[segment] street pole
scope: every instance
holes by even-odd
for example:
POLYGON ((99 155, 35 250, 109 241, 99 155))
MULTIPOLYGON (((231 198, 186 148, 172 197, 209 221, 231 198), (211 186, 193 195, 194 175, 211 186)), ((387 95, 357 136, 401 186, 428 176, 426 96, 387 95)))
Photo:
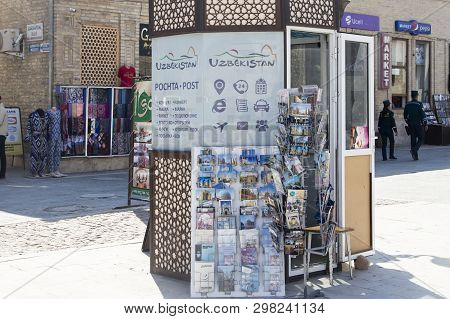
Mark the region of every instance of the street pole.
POLYGON ((49 9, 48 15, 49 13, 49 26, 48 33, 49 47, 50 49, 48 54, 50 55, 48 57, 49 61, 49 67, 48 92, 49 96, 48 98, 49 106, 53 106, 53 94, 54 72, 54 0, 49 0, 48 11, 49 9))

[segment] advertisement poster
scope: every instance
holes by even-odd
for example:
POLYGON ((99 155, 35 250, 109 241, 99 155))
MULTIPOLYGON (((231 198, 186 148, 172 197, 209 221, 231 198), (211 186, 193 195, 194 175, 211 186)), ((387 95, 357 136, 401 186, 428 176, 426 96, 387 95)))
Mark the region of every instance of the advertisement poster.
POLYGON ((153 39, 153 95, 154 107, 153 148, 157 150, 170 150, 185 151, 197 146, 231 146, 254 145, 259 146, 275 144, 276 124, 278 115, 277 92, 283 87, 284 69, 283 36, 282 32, 254 33, 241 33, 193 34, 153 39))
POLYGON ((133 127, 134 133, 133 166, 131 172, 132 176, 131 193, 131 198, 141 200, 149 201, 149 191, 150 169, 149 151, 151 150, 152 140, 152 94, 151 81, 142 81, 137 83, 136 82, 134 102, 133 127))
POLYGON ((351 149, 368 149, 369 147, 369 130, 368 126, 355 126, 357 127, 352 127, 351 132, 351 136, 350 141, 351 145, 351 149))
POLYGON ((7 112, 8 122, 8 135, 6 139, 5 147, 6 155, 9 156, 23 156, 23 145, 21 124, 20 108, 6 108, 7 112))

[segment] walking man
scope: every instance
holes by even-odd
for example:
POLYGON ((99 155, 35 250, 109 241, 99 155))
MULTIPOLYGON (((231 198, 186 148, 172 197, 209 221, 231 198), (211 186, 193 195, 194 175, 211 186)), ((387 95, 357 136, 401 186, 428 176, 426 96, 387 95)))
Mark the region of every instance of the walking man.
POLYGON ((0 98, 0 179, 4 179, 5 178, 6 170, 6 161, 5 146, 6 138, 8 134, 8 119, 6 110, 1 100, 1 95, 0 98))
POLYGON ((404 118, 408 126, 407 130, 411 138, 411 153, 413 160, 417 161, 419 159, 418 152, 420 148, 423 143, 424 137, 424 130, 423 126, 426 125, 425 120, 426 117, 423 108, 422 102, 418 101, 418 91, 412 91, 411 95, 412 97, 412 101, 408 102, 405 107, 404 114, 404 118))

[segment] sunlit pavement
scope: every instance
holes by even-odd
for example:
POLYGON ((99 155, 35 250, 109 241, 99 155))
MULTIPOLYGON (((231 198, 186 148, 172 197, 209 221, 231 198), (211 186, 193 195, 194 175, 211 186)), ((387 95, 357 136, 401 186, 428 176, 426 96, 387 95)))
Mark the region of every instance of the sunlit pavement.
MULTIPOLYGON (((81 177, 75 176, 65 180, 38 180, 26 179, 18 175, 0 183, 0 241, 8 243, 0 249, 0 297, 19 298, 189 298, 189 283, 149 274, 149 256, 140 251, 148 216, 144 208, 111 210, 126 203, 126 172, 113 172, 81 177), (100 195, 96 198, 80 197, 89 193, 100 195)), ((450 294, 450 240, 448 233, 450 222, 450 147, 424 147, 421 152, 421 159, 418 163, 411 160, 408 150, 397 151, 398 161, 381 162, 377 157, 375 230, 376 234, 376 255, 369 258, 372 264, 368 271, 355 271, 355 280, 350 280, 348 272, 336 273, 334 286, 330 286, 327 275, 316 275, 311 278, 314 289, 321 289, 326 298, 449 298, 450 294)), ((301 298, 304 285, 300 282, 287 284, 286 293, 288 297, 301 298)))

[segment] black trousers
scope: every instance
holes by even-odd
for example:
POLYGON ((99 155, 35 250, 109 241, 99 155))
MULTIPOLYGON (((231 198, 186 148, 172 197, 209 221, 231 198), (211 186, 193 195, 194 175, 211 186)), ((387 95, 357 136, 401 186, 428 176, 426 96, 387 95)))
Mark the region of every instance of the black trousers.
POLYGON ((411 143, 411 151, 416 155, 417 155, 420 148, 423 143, 424 139, 424 133, 423 126, 419 123, 415 124, 409 124, 411 143))
POLYGON ((386 132, 382 131, 380 133, 382 141, 382 153, 383 159, 387 159, 387 143, 389 139, 390 148, 390 152, 389 153, 391 158, 395 156, 394 155, 395 143, 394 134, 392 130, 390 132, 386 132))
POLYGON ((5 177, 6 169, 6 161, 5 146, 6 136, 0 135, 0 178, 4 178, 5 177))

